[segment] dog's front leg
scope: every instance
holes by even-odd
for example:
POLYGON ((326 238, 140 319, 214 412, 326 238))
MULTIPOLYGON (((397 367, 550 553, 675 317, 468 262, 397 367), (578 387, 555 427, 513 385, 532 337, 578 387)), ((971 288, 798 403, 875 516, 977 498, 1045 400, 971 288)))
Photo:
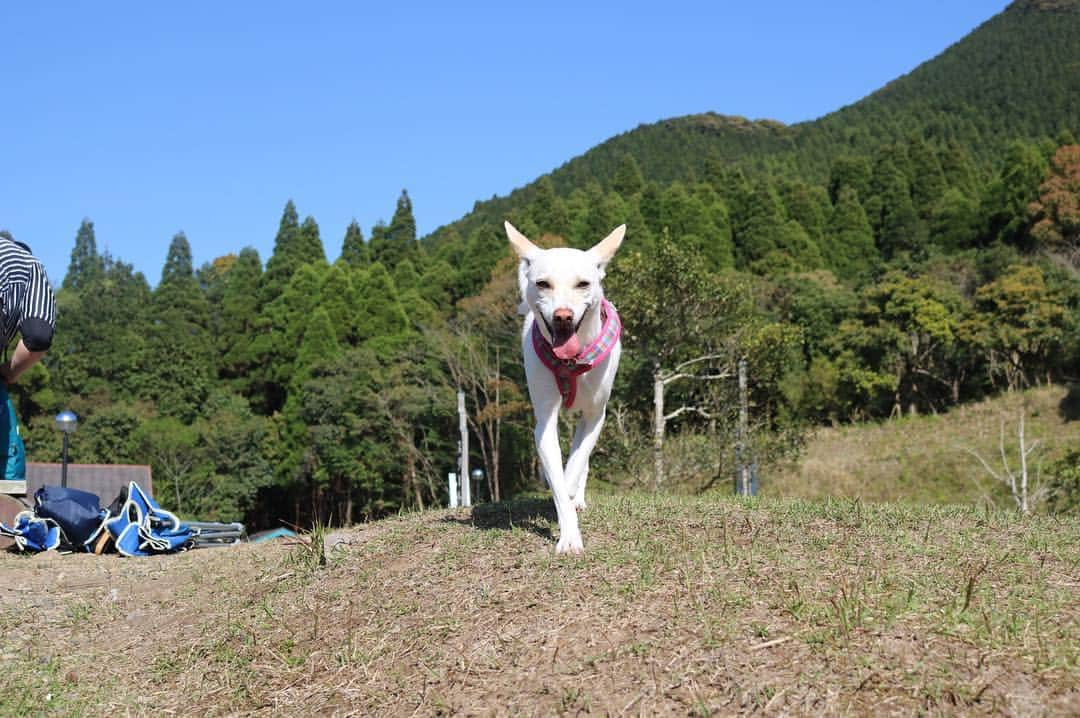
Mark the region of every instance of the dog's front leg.
POLYGON ((597 412, 583 412, 578 422, 573 439, 570 453, 566 467, 565 474, 571 497, 571 501, 575 509, 582 510, 586 508, 585 491, 591 453, 597 443, 604 421, 605 413, 602 409, 597 412))
POLYGON ((563 468, 558 436, 558 403, 548 411, 541 411, 538 407, 535 435, 538 454, 552 492, 558 519, 560 535, 556 548, 557 553, 570 553, 579 554, 583 552, 583 543, 578 522, 577 513, 572 502, 570 491, 563 468))

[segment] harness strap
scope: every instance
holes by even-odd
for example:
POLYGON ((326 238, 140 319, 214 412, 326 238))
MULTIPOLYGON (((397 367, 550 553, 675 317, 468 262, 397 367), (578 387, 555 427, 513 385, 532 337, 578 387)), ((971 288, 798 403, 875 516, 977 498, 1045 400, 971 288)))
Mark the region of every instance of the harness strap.
POLYGON ((534 350, 541 361, 553 374, 563 400, 563 407, 568 409, 573 407, 577 391, 577 377, 587 372, 607 358, 619 341, 622 327, 620 319, 613 305, 603 298, 600 308, 602 325, 600 333, 592 343, 572 359, 562 360, 555 356, 551 343, 544 336, 535 320, 532 329, 532 341, 534 350))

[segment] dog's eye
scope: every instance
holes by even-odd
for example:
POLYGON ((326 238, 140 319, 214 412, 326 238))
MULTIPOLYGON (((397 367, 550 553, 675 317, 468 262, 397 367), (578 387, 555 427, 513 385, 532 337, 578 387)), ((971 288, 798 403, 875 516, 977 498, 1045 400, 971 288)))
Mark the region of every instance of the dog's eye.
POLYGON ((577 289, 588 289, 590 286, 590 282, 586 280, 582 280, 576 285, 577 289))
POLYGON ((540 280, 536 282, 536 286, 540 289, 550 289, 551 287, 550 283, 545 280, 540 280))

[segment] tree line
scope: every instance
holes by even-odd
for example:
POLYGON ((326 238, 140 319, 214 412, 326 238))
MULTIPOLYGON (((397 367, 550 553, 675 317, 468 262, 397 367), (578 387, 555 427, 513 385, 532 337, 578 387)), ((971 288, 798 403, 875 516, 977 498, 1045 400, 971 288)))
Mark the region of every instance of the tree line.
MULTIPOLYGON (((498 223, 418 239, 410 196, 403 190, 389 223, 376 223, 367 239, 355 221, 344 231, 337 259, 329 262, 318 223, 286 204, 270 258, 248 247, 195 267, 185 234, 174 236, 156 286, 122 260, 99 251, 92 221, 81 223, 58 295, 58 327, 53 349, 14 389, 32 460, 50 460, 60 454, 51 416, 71 407, 83 420, 72 446, 73 461, 152 463, 158 497, 181 514, 208 519, 245 519, 253 526, 348 522, 445 502, 445 476, 457 462, 455 391, 466 391, 475 464, 486 468, 481 497, 500 498, 537 484, 530 413, 520 366, 516 273, 498 223)), ((987 171, 958 144, 915 137, 880 145, 872 154, 839 154, 821 183, 780 172, 747 177, 740 167, 708 160, 699 180, 662 183, 645 177, 632 154, 622 156, 608 188, 594 180, 561 195, 548 175, 537 182, 531 200, 506 217, 540 243, 587 247, 624 221, 629 228, 623 251, 610 268, 606 288, 625 321, 627 347, 596 472, 619 484, 650 484, 646 457, 655 377, 697 357, 708 357, 695 370, 720 376, 742 357, 750 367, 756 450, 765 460, 795 453, 805 426, 937 411, 998 392, 1075 378, 1080 352, 1078 269, 1080 265, 1080 145, 1064 134, 1055 141, 1013 142, 987 171)), ((693 408, 672 421, 673 483, 700 491, 731 477, 735 403, 731 381, 672 383, 667 406, 693 408)))

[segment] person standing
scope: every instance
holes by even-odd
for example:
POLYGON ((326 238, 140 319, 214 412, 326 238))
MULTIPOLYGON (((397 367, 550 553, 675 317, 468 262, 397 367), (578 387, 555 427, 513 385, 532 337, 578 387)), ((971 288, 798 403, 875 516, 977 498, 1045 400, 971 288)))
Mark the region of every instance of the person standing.
POLYGON ((18 332, 20 339, 10 357, 0 363, 0 377, 7 383, 12 383, 40 360, 51 346, 55 328, 55 296, 41 262, 33 256, 28 246, 15 240, 7 232, 0 232, 0 338, 5 349, 18 332))

